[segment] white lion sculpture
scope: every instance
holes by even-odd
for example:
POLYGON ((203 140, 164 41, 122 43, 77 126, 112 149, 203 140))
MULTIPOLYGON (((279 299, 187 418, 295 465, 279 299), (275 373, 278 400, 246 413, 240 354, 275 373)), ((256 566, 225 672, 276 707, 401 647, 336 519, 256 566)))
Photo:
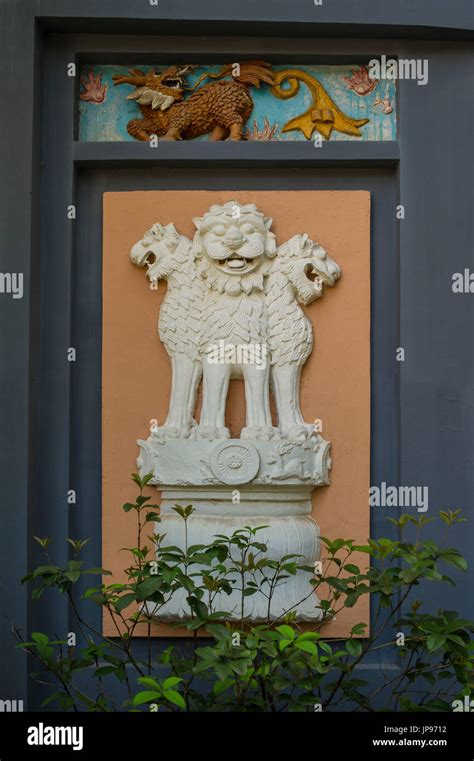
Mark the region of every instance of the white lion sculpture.
POLYGON ((230 437, 225 422, 226 401, 230 378, 244 379, 246 404, 246 425, 241 432, 241 438, 260 440, 281 439, 302 440, 312 434, 314 427, 305 423, 300 410, 299 387, 301 370, 312 350, 312 327, 298 303, 305 305, 322 296, 324 285, 333 286, 341 273, 340 269, 321 247, 304 235, 297 235, 278 248, 271 227, 273 222, 252 204, 244 205, 231 201, 221 205, 214 205, 202 216, 193 220, 197 229, 192 242, 177 232, 173 225, 155 224, 131 250, 131 259, 136 265, 148 267, 147 277, 152 281, 167 279, 168 289, 160 311, 159 335, 171 359, 172 383, 169 413, 164 425, 156 429, 154 435, 160 438, 191 438, 220 439, 230 437), (199 425, 192 419, 201 375, 203 379, 203 400, 199 425), (278 427, 274 427, 270 409, 270 376, 278 414, 278 427))
POLYGON ((314 431, 314 425, 305 423, 300 408, 300 383, 301 371, 313 348, 312 326, 299 304, 308 305, 323 295, 323 285, 333 286, 342 273, 339 267, 321 247, 304 234, 295 236, 279 248, 266 291, 268 322, 268 342, 271 359, 271 383, 277 409, 280 434, 285 438, 296 440, 304 439, 314 431))
POLYGON ((194 268, 191 241, 177 232, 173 224, 163 225, 157 223, 147 231, 142 239, 133 246, 130 255, 132 262, 138 266, 147 268, 147 276, 151 283, 155 284, 162 279, 167 281, 167 291, 161 306, 158 327, 159 336, 171 360, 172 382, 168 415, 164 425, 153 429, 155 438, 187 438, 196 424, 193 418, 197 392, 202 375, 202 364, 200 350, 200 325, 204 284, 194 268))
POLYGON ((265 289, 266 283, 276 251, 275 235, 270 230, 272 220, 264 216, 253 204, 244 206, 231 202, 213 207, 202 217, 194 220, 197 230, 192 243, 198 271, 206 285, 202 311, 201 352, 203 359, 203 402, 200 423, 193 435, 208 438, 220 438, 230 436, 225 424, 225 405, 230 378, 243 378, 245 386, 246 408, 246 426, 241 433, 242 438, 269 439, 274 435, 269 401, 269 367, 267 362, 238 361, 237 347, 252 347, 266 347, 268 334, 265 289), (217 347, 222 347, 221 355, 212 360, 212 353, 217 347), (235 347, 233 356, 229 347, 235 347))

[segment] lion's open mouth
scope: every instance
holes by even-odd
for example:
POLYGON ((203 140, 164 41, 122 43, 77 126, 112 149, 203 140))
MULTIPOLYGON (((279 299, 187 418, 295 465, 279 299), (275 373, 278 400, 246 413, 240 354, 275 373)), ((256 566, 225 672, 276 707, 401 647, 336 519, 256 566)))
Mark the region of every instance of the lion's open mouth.
POLYGON ((221 269, 228 273, 243 274, 248 272, 254 269, 257 263, 254 259, 235 256, 230 257, 230 258, 218 261, 221 269))
POLYGON ((240 258, 234 257, 236 258, 231 258, 224 261, 220 263, 234 269, 240 269, 244 268, 251 263, 252 260, 239 257, 240 258))

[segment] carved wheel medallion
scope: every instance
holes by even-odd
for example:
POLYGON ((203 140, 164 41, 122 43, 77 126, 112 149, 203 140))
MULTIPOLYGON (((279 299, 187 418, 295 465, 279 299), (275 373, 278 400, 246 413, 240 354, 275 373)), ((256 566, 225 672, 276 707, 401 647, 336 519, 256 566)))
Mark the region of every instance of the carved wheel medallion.
POLYGON ((244 484, 250 482, 257 475, 260 464, 260 460, 258 452, 255 447, 247 443, 243 444, 239 444, 224 442, 216 446, 210 456, 210 466, 215 476, 224 483, 229 484, 244 484))

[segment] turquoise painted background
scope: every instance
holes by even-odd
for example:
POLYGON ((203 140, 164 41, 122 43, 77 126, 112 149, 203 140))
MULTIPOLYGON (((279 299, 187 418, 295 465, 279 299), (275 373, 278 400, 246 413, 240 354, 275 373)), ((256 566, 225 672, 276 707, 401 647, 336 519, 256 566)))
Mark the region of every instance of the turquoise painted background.
MULTIPOLYGON (((333 130, 330 140, 335 141, 359 140, 370 141, 388 141, 396 139, 396 87, 394 81, 380 80, 372 92, 366 95, 359 95, 349 88, 343 77, 351 78, 351 70, 359 71, 360 65, 345 66, 303 66, 290 64, 272 67, 276 70, 297 68, 309 73, 319 81, 337 105, 346 115, 355 119, 369 118, 369 122, 360 129, 362 137, 351 136, 333 130), (391 108, 391 113, 383 112, 391 108)), ((79 98, 79 140, 84 141, 135 141, 127 132, 126 125, 130 120, 141 116, 138 104, 125 98, 134 88, 128 85, 113 86, 112 76, 116 74, 127 74, 129 68, 154 68, 163 71, 169 64, 143 66, 131 64, 127 66, 104 65, 96 66, 83 66, 81 73, 81 81, 87 81, 91 72, 95 76, 101 75, 105 98, 102 103, 88 102, 79 98)), ((296 96, 288 100, 281 100, 272 95, 269 86, 263 84, 260 89, 252 87, 250 91, 255 105, 246 127, 245 136, 249 139, 265 139, 265 118, 273 132, 271 140, 307 140, 300 130, 282 133, 281 128, 292 118, 306 111, 312 105, 312 96, 305 84, 300 82, 300 90, 296 96), (261 135, 255 137, 254 129, 261 135)), ((223 65, 201 65, 188 75, 187 82, 193 85, 203 71, 219 72, 223 65)), ((83 97, 87 90, 81 83, 81 93, 83 97)), ((196 139, 209 140, 206 135, 196 139)))

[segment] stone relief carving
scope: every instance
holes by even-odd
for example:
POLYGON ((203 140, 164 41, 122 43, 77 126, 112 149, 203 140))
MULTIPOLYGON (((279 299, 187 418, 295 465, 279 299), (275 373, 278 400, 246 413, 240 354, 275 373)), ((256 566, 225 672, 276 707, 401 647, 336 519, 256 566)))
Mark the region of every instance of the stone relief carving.
MULTIPOLYGON (((161 307, 158 330, 171 361, 172 383, 168 415, 163 425, 155 428, 147 440, 139 440, 140 452, 138 463, 141 474, 154 473, 153 483, 162 489, 162 526, 172 544, 181 544, 179 519, 171 508, 177 504, 193 504, 196 512, 189 521, 189 542, 200 543, 241 526, 266 524, 271 535, 267 538, 277 558, 281 532, 287 537, 286 553, 297 552, 306 566, 317 561, 318 527, 310 516, 312 488, 329 484, 330 445, 301 414, 299 392, 301 371, 313 348, 312 327, 302 308, 323 296, 325 286, 334 286, 342 271, 321 246, 302 233, 279 245, 272 230, 272 221, 252 204, 242 205, 233 201, 212 207, 202 216, 193 220, 197 230, 192 241, 178 233, 173 225, 155 224, 131 250, 132 263, 146 268, 149 281, 167 280, 167 292, 161 307), (224 415, 230 379, 241 378, 245 387, 246 423, 238 439, 231 439, 224 415), (202 408, 199 423, 194 418, 197 390, 203 380, 202 408), (277 410, 277 425, 273 424, 270 408, 270 385, 273 391, 277 410), (239 503, 232 503, 232 489, 239 486, 239 503)), ((300 620, 313 620, 321 615, 314 596, 303 603, 305 578, 297 577, 279 591, 277 615, 294 607, 300 620)), ((185 615, 184 600, 171 603, 159 614, 162 620, 177 620, 185 615)), ((247 615, 252 621, 259 620, 260 601, 252 599, 247 615)))
POLYGON ((151 69, 147 72, 136 69, 130 70, 127 76, 114 76, 114 85, 130 84, 136 87, 126 98, 137 101, 144 118, 131 120, 127 126, 128 133, 138 140, 147 141, 153 133, 169 140, 191 139, 209 133, 212 140, 241 140, 244 126, 253 110, 253 101, 249 91, 252 85, 259 87, 261 83, 273 84, 271 65, 263 61, 248 61, 238 65, 238 73, 229 80, 224 78, 232 74, 232 64, 225 66, 218 75, 205 74, 198 81, 210 78, 220 80, 201 86, 196 90, 185 83, 185 76, 192 66, 171 66, 161 73, 151 69), (184 98, 189 90, 194 90, 188 98, 184 98))
POLYGON ((271 228, 272 220, 267 218, 252 205, 242 206, 232 201, 222 206, 213 206, 203 217, 194 219, 197 230, 192 242, 178 233, 172 224, 165 226, 156 223, 132 249, 131 258, 136 265, 146 268, 149 281, 167 280, 168 289, 160 311, 159 335, 170 357, 172 366, 172 387, 167 421, 154 434, 163 438, 205 438, 216 439, 230 436, 225 424, 225 403, 230 378, 244 378, 248 421, 240 437, 267 440, 273 438, 304 438, 312 433, 313 427, 305 423, 300 410, 299 385, 301 370, 312 350, 312 328, 299 303, 307 305, 323 295, 323 285, 333 286, 340 275, 340 269, 321 246, 311 241, 307 235, 298 235, 278 248, 271 228), (203 406, 199 426, 193 418, 197 389, 204 373, 203 406), (278 412, 278 429, 273 428, 269 402, 269 385, 270 375, 278 412))
MULTIPOLYGON (((344 113, 318 80, 308 72, 300 69, 275 70, 267 61, 256 60, 224 65, 218 72, 204 69, 192 86, 187 78, 198 68, 194 65, 170 66, 163 71, 134 69, 112 76, 114 86, 131 85, 135 89, 127 95, 127 100, 135 101, 141 112, 142 119, 133 119, 127 123, 127 132, 136 140, 147 141, 153 136, 166 140, 187 140, 209 135, 210 140, 240 140, 248 136, 244 128, 255 106, 253 92, 267 86, 274 97, 285 101, 297 95, 302 82, 308 89, 313 103, 308 110, 287 122, 282 128, 282 133, 299 130, 310 140, 316 130, 326 139, 330 139, 333 130, 356 137, 362 137, 360 129, 369 122, 368 118, 356 119, 344 113), (207 80, 215 80, 203 84, 207 80)), ((271 127, 267 121, 262 134, 254 124, 257 139, 272 139, 279 125, 271 127)), ((82 94, 82 100, 90 99, 82 94)), ((87 76, 94 77, 90 70, 87 76)))

